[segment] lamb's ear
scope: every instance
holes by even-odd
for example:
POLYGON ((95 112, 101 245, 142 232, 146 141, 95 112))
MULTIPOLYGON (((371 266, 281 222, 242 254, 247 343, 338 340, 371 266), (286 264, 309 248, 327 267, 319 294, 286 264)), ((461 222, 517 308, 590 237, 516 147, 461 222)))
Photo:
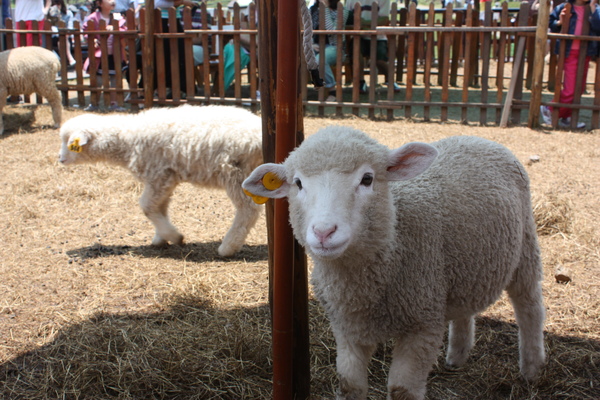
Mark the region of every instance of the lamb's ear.
POLYGON ((264 202, 269 198, 282 198, 288 196, 290 185, 286 180, 286 171, 284 166, 280 164, 268 163, 261 165, 254 170, 246 180, 242 183, 242 187, 248 195, 252 196, 255 202, 264 202))
POLYGON ((438 151, 432 146, 426 143, 412 142, 391 151, 389 156, 390 158, 387 170, 388 172, 388 180, 392 180, 396 181, 403 180, 407 180, 417 176, 425 171, 431 165, 438 155, 438 151))
POLYGON ((77 133, 73 133, 69 138, 68 142, 68 146, 69 150, 78 153, 82 151, 81 147, 88 143, 90 137, 89 133, 85 131, 82 131, 77 133))

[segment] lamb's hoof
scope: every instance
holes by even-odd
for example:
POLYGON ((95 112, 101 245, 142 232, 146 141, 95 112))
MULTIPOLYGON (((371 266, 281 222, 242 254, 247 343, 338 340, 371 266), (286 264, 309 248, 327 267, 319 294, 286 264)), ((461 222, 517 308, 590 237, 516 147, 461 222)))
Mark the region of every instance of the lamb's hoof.
POLYGON ((234 246, 227 244, 223 243, 219 246, 218 250, 218 254, 223 257, 230 257, 234 255, 235 253, 241 249, 241 246, 234 246))
POLYGON ((388 397, 389 400, 419 400, 423 398, 425 396, 422 396, 416 395, 408 391, 406 388, 402 387, 394 387, 390 389, 390 391, 388 397))
POLYGON ((455 371, 459 370, 462 366, 463 365, 458 365, 454 363, 450 363, 446 362, 445 364, 445 368, 450 371, 455 371))
POLYGON ((166 247, 168 246, 168 242, 165 240, 159 237, 157 237, 155 236, 151 243, 153 245, 151 246, 160 247, 166 247))

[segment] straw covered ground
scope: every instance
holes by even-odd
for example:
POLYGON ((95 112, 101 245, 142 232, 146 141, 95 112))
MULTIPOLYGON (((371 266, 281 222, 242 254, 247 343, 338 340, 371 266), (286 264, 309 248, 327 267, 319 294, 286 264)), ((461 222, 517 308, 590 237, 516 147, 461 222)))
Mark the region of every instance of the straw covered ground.
MULTIPOLYGON (((186 237, 187 245, 156 249, 149 246, 154 230, 137 205, 142 187, 127 171, 106 165, 84 165, 67 168, 57 163, 59 144, 57 130, 52 129, 49 107, 20 105, 4 108, 6 132, 0 139, 0 399, 267 399, 271 392, 270 319, 267 297, 268 284, 266 230, 263 216, 242 251, 231 260, 217 256, 217 247, 232 218, 232 207, 223 192, 182 185, 176 190, 171 207, 171 218, 186 237)), ((600 399, 600 186, 600 136, 598 132, 534 131, 520 127, 506 129, 448 124, 429 124, 404 121, 386 122, 355 119, 309 119, 304 122, 307 135, 328 124, 343 124, 359 128, 393 148, 413 139, 428 142, 456 134, 478 135, 506 144, 525 165, 530 175, 545 269, 543 287, 547 307, 546 340, 548 363, 538 384, 526 385, 518 375, 517 329, 510 304, 505 296, 477 319, 477 342, 466 366, 456 372, 444 368, 443 351, 428 380, 428 399, 600 399), (559 267, 572 281, 558 284, 554 273, 559 267)), ((335 345, 328 323, 317 301, 310 299, 311 391, 313 399, 332 398, 335 384, 335 345)), ((383 399, 392 342, 380 346, 370 368, 370 399, 383 399)), ((80 111, 65 110, 65 121, 80 111)))

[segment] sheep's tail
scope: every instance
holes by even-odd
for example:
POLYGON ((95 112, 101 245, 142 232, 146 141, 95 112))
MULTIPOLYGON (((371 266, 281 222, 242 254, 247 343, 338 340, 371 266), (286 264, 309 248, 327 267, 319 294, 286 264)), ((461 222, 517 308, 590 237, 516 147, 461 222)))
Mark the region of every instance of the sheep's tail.
POLYGON ((315 87, 323 87, 323 80, 319 75, 318 65, 312 44, 313 31, 312 26, 312 19, 305 0, 299 0, 299 2, 304 30, 303 37, 303 51, 309 72, 310 72, 312 81, 315 87))

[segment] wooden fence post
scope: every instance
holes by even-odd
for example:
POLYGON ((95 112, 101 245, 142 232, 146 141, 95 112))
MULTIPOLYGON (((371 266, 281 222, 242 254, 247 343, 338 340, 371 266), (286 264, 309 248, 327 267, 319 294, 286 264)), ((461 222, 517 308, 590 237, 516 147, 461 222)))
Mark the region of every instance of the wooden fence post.
POLYGON ((153 104, 154 82, 155 69, 154 64, 155 55, 154 42, 154 34, 155 30, 154 17, 154 0, 146 0, 145 5, 145 20, 144 22, 145 38, 142 42, 142 46, 143 60, 147 60, 143 64, 144 90, 144 103, 145 109, 151 108, 153 104))
POLYGON ((543 86, 543 73, 545 64, 544 60, 547 42, 549 19, 550 0, 541 0, 539 5, 536 34, 535 39, 535 50, 530 103, 528 118, 528 128, 535 128, 539 126, 539 115, 543 86))

